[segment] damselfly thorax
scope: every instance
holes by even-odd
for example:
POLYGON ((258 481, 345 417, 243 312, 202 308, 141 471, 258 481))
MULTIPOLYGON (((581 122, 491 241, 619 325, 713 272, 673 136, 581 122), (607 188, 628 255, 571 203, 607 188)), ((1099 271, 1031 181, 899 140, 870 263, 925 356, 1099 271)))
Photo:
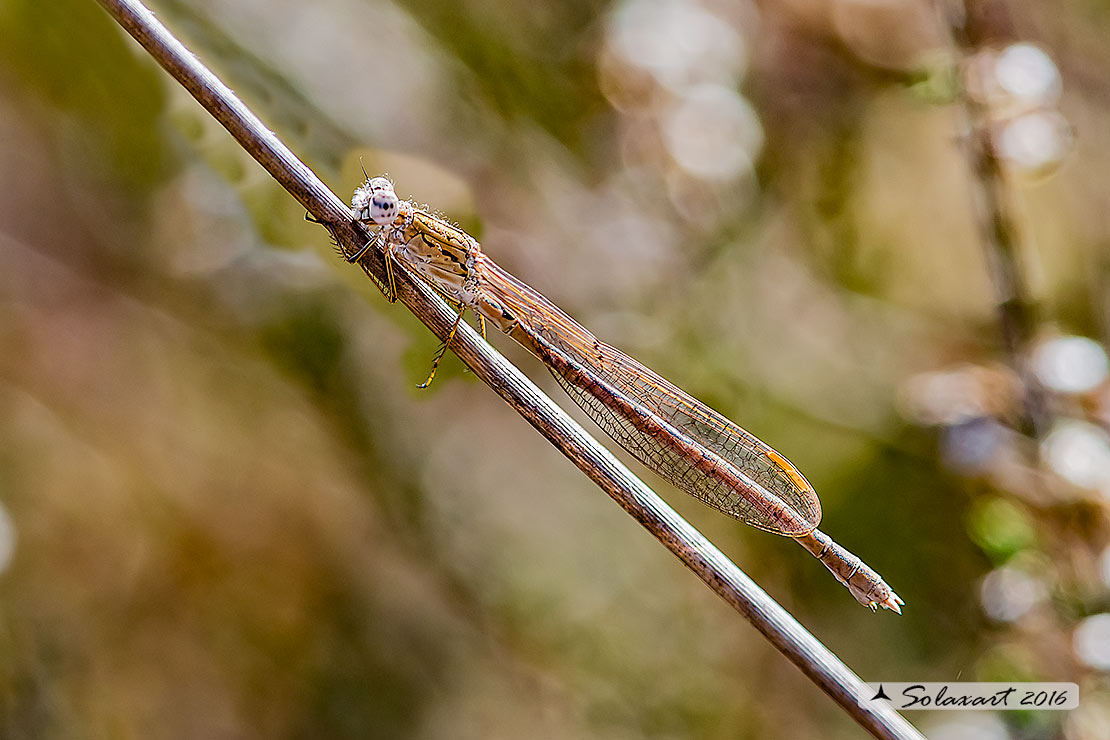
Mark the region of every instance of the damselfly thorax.
POLYGON ((477 241, 458 228, 452 226, 424 211, 411 209, 404 203, 397 220, 386 237, 388 250, 407 267, 429 282, 455 303, 472 308, 476 308, 477 283, 476 260, 481 251, 477 241))

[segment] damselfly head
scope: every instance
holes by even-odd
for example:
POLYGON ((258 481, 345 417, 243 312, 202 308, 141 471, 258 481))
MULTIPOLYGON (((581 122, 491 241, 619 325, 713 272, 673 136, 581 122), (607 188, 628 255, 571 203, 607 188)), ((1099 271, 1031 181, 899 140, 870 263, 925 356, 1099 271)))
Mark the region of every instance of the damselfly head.
POLYGON ((382 190, 393 192, 394 188, 392 181, 385 176, 377 176, 369 179, 363 185, 373 192, 375 192, 382 190))
POLYGON ((367 179, 365 183, 355 190, 352 200, 352 206, 358 219, 364 221, 372 221, 380 225, 386 225, 391 223, 397 218, 399 207, 399 200, 394 191, 392 183, 386 178, 381 176, 367 179))

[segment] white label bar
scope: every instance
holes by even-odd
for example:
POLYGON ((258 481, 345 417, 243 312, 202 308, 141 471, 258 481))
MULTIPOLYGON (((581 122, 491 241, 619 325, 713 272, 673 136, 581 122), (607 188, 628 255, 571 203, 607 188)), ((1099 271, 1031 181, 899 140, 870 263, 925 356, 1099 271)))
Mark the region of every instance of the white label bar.
POLYGON ((859 702, 862 707, 875 702, 883 702, 898 710, 1070 710, 1079 708, 1079 689, 1076 683, 1032 682, 875 682, 866 684, 872 689, 870 695, 859 702))

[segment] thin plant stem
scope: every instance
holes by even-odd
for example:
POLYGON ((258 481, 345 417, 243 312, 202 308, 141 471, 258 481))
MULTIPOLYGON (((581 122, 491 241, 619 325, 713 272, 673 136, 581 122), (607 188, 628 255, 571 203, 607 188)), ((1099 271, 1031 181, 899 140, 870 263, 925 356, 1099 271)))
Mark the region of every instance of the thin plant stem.
MULTIPOLYGON (((1040 438, 1047 432, 1048 417, 1045 391, 1031 369, 1028 354, 1036 328, 1036 308, 1031 296, 1022 262, 1022 240, 1011 202, 1012 195, 1007 183, 1003 164, 996 151, 990 125, 989 106, 968 93, 962 74, 956 76, 961 113, 960 134, 970 170, 976 219, 987 267, 995 292, 995 307, 1002 344, 1009 363, 1020 379, 1023 392, 1022 412, 1019 426, 1025 434, 1040 438)), ((938 0, 941 21, 957 55, 957 64, 961 65, 982 50, 988 41, 988 30, 981 1, 973 0, 938 0)), ((1001 4, 993 3, 992 7, 1000 10, 1001 4)))
MULTIPOLYGON (((847 713, 876 738, 910 740, 924 737, 890 707, 869 701, 873 692, 837 657, 715 547, 567 415, 516 368, 495 351, 467 323, 461 323, 450 346, 471 371, 499 395, 725 601, 732 606, 847 713)), ((347 256, 354 254, 366 244, 369 236, 347 207, 217 78, 136 0, 97 0, 122 27, 220 123, 314 218, 324 223, 347 256)), ((395 271, 398 299, 441 339, 447 338, 457 315, 427 287, 395 271)), ((360 264, 380 286, 386 283, 384 257, 373 249, 360 264)))

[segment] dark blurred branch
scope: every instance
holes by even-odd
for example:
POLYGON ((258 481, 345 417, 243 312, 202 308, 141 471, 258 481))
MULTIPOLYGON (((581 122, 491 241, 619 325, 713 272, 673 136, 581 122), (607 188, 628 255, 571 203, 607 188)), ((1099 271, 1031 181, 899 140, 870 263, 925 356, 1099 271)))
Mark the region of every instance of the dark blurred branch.
MULTIPOLYGON (((1003 165, 996 152, 991 130, 989 106, 967 91, 966 80, 959 74, 959 98, 963 111, 961 136, 971 172, 977 220, 987 265, 996 293, 996 309, 1002 342, 1010 364, 1020 378, 1024 392, 1021 431, 1032 436, 1041 436, 1047 432, 1048 423, 1045 391, 1030 368, 1028 354, 1035 330, 1035 309, 1022 266, 1019 229, 1011 206, 1003 165)), ((957 64, 963 65, 974 58, 990 41, 991 28, 1002 21, 1004 9, 1001 3, 978 0, 939 0, 943 22, 957 52, 957 64)))
MULTIPOLYGON (((857 676, 737 567, 629 471, 464 323, 450 346, 463 362, 716 592, 748 620, 846 712, 877 738, 922 738, 915 728, 892 710, 869 701, 871 693, 857 676)), ((317 219, 326 224, 343 251, 350 255, 367 243, 368 234, 353 218, 352 212, 218 79, 175 39, 144 6, 134 0, 99 0, 111 15, 180 83, 214 116, 259 163, 317 219)), ((456 314, 424 285, 409 280, 404 271, 396 271, 399 299, 442 340, 447 336, 456 314)), ((383 255, 374 251, 363 260, 363 268, 381 285, 385 279, 383 255)))

